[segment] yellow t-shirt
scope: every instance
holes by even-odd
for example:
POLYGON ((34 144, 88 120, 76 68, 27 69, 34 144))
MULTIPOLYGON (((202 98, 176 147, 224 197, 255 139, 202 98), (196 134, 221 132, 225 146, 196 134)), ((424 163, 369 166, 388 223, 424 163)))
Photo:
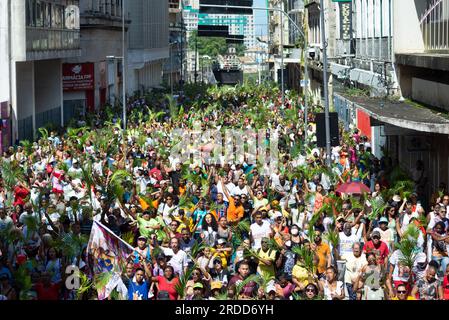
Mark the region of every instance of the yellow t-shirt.
POLYGON ((300 283, 305 286, 307 286, 309 283, 308 278, 309 280, 309 275, 307 269, 306 270, 303 266, 296 264, 293 268, 292 273, 292 277, 295 279, 300 283))
POLYGON ((257 250, 258 256, 263 259, 268 260, 272 262, 272 264, 268 266, 261 262, 259 262, 258 266, 257 271, 261 276, 265 277, 275 277, 275 267, 276 251, 270 249, 265 252, 264 253, 262 249, 258 249, 260 250, 257 250))
MULTIPOLYGON (((409 297, 408 295, 407 300, 416 300, 414 297, 410 296, 409 297)), ((398 297, 395 297, 390 300, 399 300, 398 297)))

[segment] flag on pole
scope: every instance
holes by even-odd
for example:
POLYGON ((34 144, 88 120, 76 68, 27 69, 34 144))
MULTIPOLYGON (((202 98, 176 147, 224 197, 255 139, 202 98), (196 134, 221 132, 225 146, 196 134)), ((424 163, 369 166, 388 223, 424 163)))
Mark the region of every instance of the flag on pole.
POLYGON ((89 261, 89 267, 93 274, 94 279, 100 275, 108 274, 111 275, 107 285, 102 288, 97 288, 99 300, 104 300, 109 296, 113 289, 117 287, 120 292, 124 285, 120 276, 129 256, 133 253, 134 248, 117 236, 109 229, 98 221, 94 221, 91 232, 89 242, 87 248, 87 254, 92 258, 87 260, 89 261))

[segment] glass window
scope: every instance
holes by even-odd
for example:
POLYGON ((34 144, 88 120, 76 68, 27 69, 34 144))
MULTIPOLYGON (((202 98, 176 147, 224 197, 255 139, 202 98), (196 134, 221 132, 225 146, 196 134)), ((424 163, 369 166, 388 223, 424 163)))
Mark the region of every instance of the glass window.
POLYGON ((35 26, 38 27, 43 27, 44 6, 42 1, 37 0, 36 3, 36 19, 35 26))
POLYGON ((44 3, 44 27, 49 28, 53 27, 52 26, 52 22, 51 11, 52 10, 51 3, 44 3))

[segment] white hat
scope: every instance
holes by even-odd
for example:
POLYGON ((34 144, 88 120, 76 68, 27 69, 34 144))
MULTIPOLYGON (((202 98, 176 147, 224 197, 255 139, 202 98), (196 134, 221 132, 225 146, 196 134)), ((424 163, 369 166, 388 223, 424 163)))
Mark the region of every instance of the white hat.
POLYGON ((274 211, 273 218, 273 219, 277 219, 278 217, 282 217, 282 213, 278 211, 276 211, 275 213, 274 211))
POLYGON ((78 160, 77 159, 73 159, 72 164, 74 164, 78 163, 78 160))
POLYGON ((400 202, 401 201, 401 197, 398 195, 394 195, 393 197, 393 201, 398 202, 400 202))

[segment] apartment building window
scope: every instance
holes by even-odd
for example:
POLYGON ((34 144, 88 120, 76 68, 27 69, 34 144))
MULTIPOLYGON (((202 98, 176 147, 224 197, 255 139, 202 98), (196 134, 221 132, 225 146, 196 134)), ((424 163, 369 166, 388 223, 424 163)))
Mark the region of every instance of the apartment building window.
POLYGON ((54 4, 52 7, 52 28, 60 28, 60 29, 64 28, 64 8, 63 6, 54 4))
POLYGON ((44 19, 44 27, 47 28, 51 28, 52 26, 52 7, 51 3, 45 3, 44 1, 43 5, 44 19))

